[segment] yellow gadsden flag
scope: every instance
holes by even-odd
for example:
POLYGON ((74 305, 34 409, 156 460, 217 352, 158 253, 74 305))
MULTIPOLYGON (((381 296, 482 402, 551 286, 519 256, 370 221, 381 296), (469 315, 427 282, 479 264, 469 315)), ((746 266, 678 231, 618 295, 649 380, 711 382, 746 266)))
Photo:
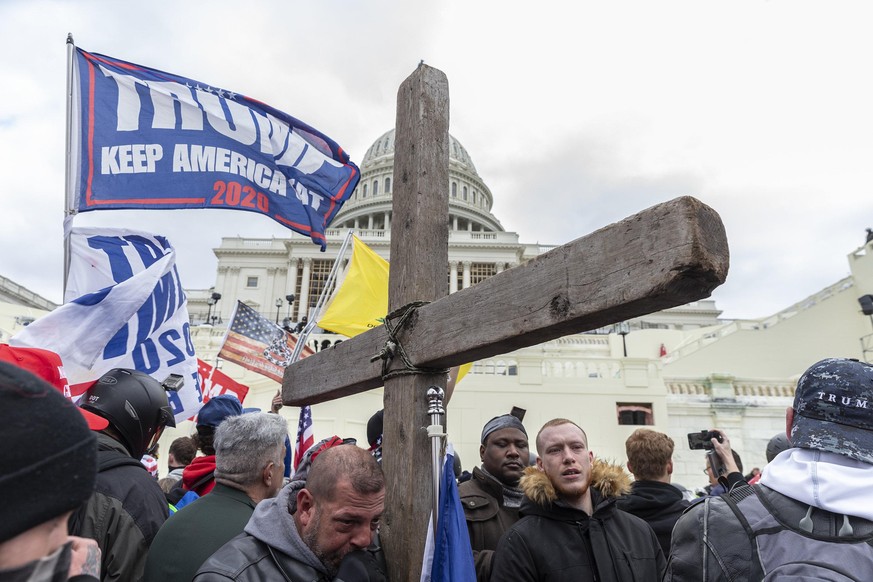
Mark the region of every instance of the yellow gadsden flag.
MULTIPOLYGON (((319 327, 351 338, 357 335, 382 324, 388 310, 388 294, 389 264, 354 235, 352 258, 345 278, 341 286, 334 295, 318 323, 319 327)), ((466 364, 460 367, 457 382, 470 370, 473 364, 466 364)))
POLYGON ((389 264, 354 235, 352 258, 344 281, 333 297, 318 323, 321 328, 350 337, 357 335, 382 324, 388 310, 388 290, 389 264))

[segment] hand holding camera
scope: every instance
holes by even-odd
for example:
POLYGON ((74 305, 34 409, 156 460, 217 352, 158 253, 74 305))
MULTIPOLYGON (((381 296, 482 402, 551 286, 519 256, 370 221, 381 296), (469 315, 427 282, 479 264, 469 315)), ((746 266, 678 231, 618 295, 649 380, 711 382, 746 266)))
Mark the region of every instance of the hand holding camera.
POLYGON ((730 446, 730 441, 725 433, 717 429, 705 430, 687 434, 689 446, 692 450, 706 450, 709 463, 715 477, 718 478, 739 470, 733 457, 730 446))

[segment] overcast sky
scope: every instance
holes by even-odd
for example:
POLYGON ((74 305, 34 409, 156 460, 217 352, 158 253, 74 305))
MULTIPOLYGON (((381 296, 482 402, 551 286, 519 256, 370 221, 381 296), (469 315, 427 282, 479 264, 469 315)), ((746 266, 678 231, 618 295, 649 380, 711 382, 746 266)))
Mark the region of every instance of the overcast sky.
MULTIPOLYGON (((0 273, 58 303, 61 299, 65 116, 66 34, 70 31, 81 48, 192 78, 257 98, 314 126, 338 142, 358 164, 369 145, 394 124, 397 88, 422 59, 449 76, 452 133, 466 148, 495 199, 493 211, 507 230, 518 232, 523 242, 562 244, 650 206, 683 195, 693 195, 721 213, 731 248, 730 276, 713 295, 726 318, 767 317, 849 274, 846 255, 864 243, 865 228, 873 225, 873 84, 871 72, 873 6, 869 2, 778 0, 763 2, 565 2, 369 0, 365 1, 170 2, 3 0, 0 4, 0 80, 0 171, 3 181, 0 228, 0 273)), ((214 284, 216 261, 211 251, 223 236, 286 236, 279 224, 253 213, 214 211, 105 211, 80 214, 74 224, 126 226, 167 235, 179 251, 179 269, 186 288, 205 288, 214 284)))

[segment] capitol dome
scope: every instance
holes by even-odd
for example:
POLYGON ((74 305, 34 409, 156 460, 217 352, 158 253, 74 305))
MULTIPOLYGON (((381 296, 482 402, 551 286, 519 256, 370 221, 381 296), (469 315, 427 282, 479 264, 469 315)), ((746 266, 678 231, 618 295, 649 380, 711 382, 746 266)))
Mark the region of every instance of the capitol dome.
MULTIPOLYGON (((331 228, 348 228, 372 230, 390 230, 395 133, 393 129, 380 136, 370 147, 360 163, 361 179, 355 191, 337 215, 331 228)), ((457 230, 477 232, 504 232, 503 226, 491 213, 493 202, 492 194, 480 177, 467 150, 457 139, 450 135, 449 164, 449 212, 450 230, 457 230)))

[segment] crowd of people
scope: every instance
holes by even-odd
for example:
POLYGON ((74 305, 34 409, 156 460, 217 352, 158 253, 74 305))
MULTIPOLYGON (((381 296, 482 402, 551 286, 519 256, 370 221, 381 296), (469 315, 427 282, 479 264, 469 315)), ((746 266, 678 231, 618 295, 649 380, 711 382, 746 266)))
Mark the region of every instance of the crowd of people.
MULTIPOLYGON (((375 414, 368 427, 369 451, 350 439, 331 437, 311 446, 292 475, 288 469, 288 427, 276 404, 271 412, 247 411, 232 397, 214 397, 199 413, 195 435, 174 440, 168 451, 169 474, 158 481, 139 459, 153 452, 165 426, 175 426, 164 385, 143 373, 116 368, 91 384, 76 407, 52 353, 0 345, 0 430, 5 442, 0 486, 4 507, 0 521, 0 580, 239 581, 346 582, 387 580, 389 558, 381 548, 378 531, 387 489, 380 463, 382 415, 375 414)), ((799 379, 793 406, 786 411, 786 432, 770 440, 765 468, 745 476, 727 433, 713 428, 709 444, 715 457, 706 464, 710 487, 697 499, 672 482, 674 442, 668 435, 649 429, 636 429, 626 441, 627 464, 607 463, 595 457, 584 429, 571 419, 555 418, 541 425, 531 445, 521 412, 495 416, 481 429, 480 464, 462 477, 458 490, 477 581, 570 581, 867 580, 873 570, 873 506, 865 497, 873 479, 873 366, 856 360, 828 359, 811 366, 799 379)))

